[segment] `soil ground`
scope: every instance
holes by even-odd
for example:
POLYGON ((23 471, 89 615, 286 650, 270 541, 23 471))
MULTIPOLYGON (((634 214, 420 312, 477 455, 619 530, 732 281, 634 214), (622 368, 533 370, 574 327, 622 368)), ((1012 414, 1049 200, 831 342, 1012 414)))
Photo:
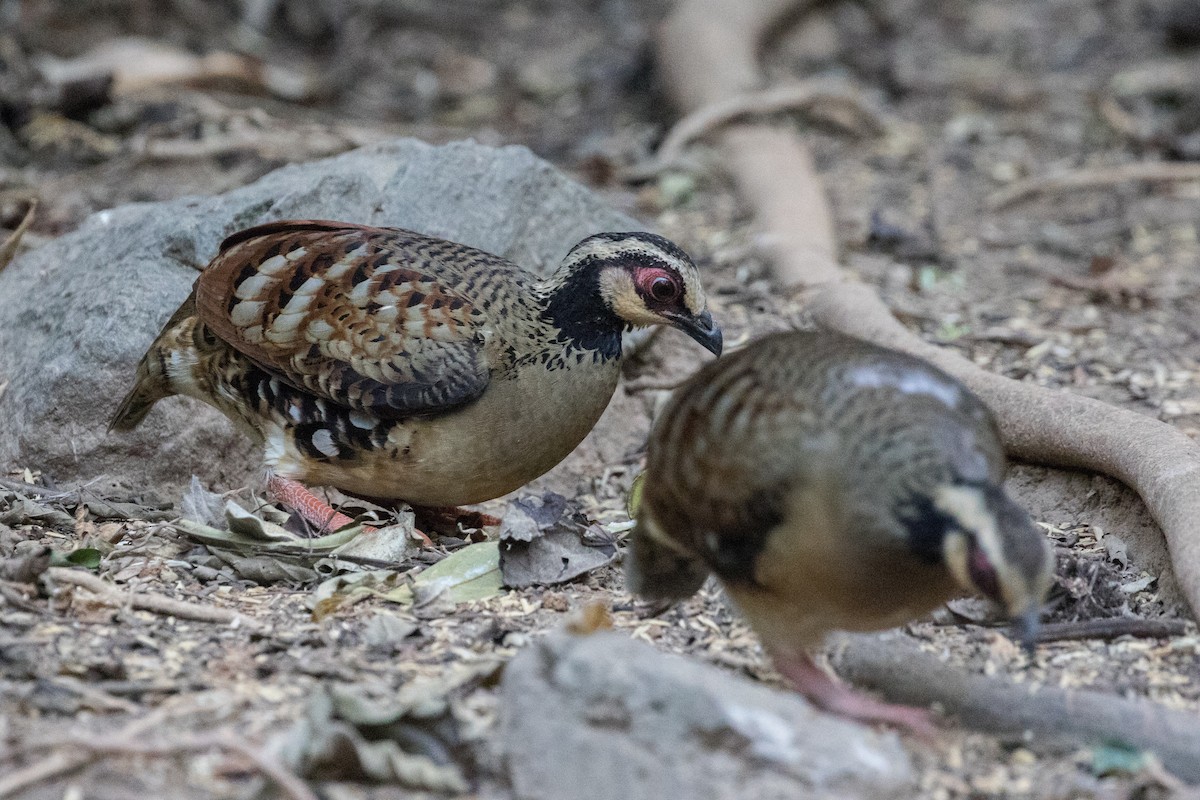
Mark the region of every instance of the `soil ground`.
MULTIPOLYGON (((1200 5, 1184 2, 1053 0, 947 4, 927 0, 833 2, 779 36, 765 56, 773 79, 820 76, 853 84, 885 123, 883 134, 853 129, 836 107, 791 118, 811 143, 833 204, 846 262, 921 334, 1010 377, 1079 392, 1150 415, 1200 436, 1200 274, 1196 183, 1130 184, 1034 196, 997 208, 993 194, 1025 178, 1073 168, 1200 158, 1200 5)), ((26 244, 73 229, 88 213, 128 202, 225 191, 279 166, 392 135, 525 143, 687 248, 701 263, 728 346, 793 322, 803 311, 772 287, 746 214, 704 144, 691 150, 692 166, 634 186, 619 181, 620 168, 645 158, 671 119, 654 84, 651 33, 668 8, 657 0, 463 2, 447 17, 436 2, 255 4, 109 0, 83 19, 74 3, 0 3, 0 14, 21 13, 0 66, 11 77, 18 59, 69 58, 116 36, 139 35, 199 51, 248 49, 298 83, 320 76, 301 103, 248 91, 246 84, 143 89, 73 113, 14 102, 11 79, 0 134, 0 226, 15 228, 31 196, 41 203, 26 244)), ((0 556, 89 545, 105 551, 101 572, 132 587, 232 608, 263 624, 260 634, 87 602, 87 594, 64 589, 46 598, 20 582, 6 581, 0 630, 0 761, 7 770, 37 762, 81 731, 113 732, 127 716, 159 708, 169 734, 227 726, 255 742, 287 729, 321 685, 353 682, 383 695, 419 675, 437 676, 451 663, 510 656, 524 642, 597 600, 611 606, 614 625, 654 644, 777 684, 752 635, 710 587, 680 608, 652 618, 625 594, 618 566, 605 567, 567 585, 509 593, 412 620, 413 634, 379 644, 377 618, 402 614, 383 600, 365 600, 314 618, 308 585, 256 584, 202 563, 196 547, 164 525, 138 520, 100 524, 84 515, 68 526, 0 525, 0 556)), ((1185 617, 1159 537, 1137 497, 1105 478, 1017 466, 1013 485, 1059 548, 1059 580, 1050 619, 1065 621, 1124 616, 1149 619, 1185 617)), ((1175 708, 1200 710, 1200 636, 1052 642, 1029 658, 1003 636, 983 604, 963 601, 908 631, 933 652, 965 669, 1019 680, 1150 698, 1175 708)), ((922 794, 936 798, 1152 798, 1172 796, 1172 781, 1152 765, 1106 774, 1102 752, 966 733, 951 727, 934 745, 906 741, 920 766, 922 794)), ((533 488, 558 490, 600 522, 620 523, 652 411, 669 386, 704 360, 692 344, 668 332, 633 361, 608 413, 583 447, 533 488)), ((210 755, 98 758, 81 770, 38 783, 21 797, 222 796, 247 787, 249 763, 210 755)), ((331 782, 329 797, 411 797, 400 789, 331 782)), ((491 712, 483 686, 474 710, 484 722, 491 712)), ((483 763, 484 794, 502 793, 483 763)), ((11 476, 39 478, 35 463, 11 476)))

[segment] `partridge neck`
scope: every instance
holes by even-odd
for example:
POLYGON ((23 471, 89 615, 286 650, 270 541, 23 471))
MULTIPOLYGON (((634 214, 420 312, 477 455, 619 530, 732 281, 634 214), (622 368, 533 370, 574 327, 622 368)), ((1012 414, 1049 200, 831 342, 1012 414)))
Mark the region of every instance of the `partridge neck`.
POLYGON ((543 317, 560 332, 559 337, 572 347, 597 352, 604 360, 619 357, 621 352, 621 335, 627 324, 614 314, 601 295, 599 285, 599 270, 586 264, 581 264, 560 270, 540 287, 544 306, 543 317))

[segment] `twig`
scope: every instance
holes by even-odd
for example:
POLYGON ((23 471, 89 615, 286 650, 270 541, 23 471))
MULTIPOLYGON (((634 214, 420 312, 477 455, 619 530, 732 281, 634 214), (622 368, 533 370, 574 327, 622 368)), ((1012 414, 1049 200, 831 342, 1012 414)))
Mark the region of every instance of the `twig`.
POLYGON ((242 131, 227 135, 210 137, 202 140, 145 138, 134 142, 133 149, 139 157, 148 161, 176 161, 213 158, 233 153, 252 152, 264 159, 292 158, 300 155, 306 159, 337 154, 378 141, 381 137, 357 128, 326 129, 313 127, 302 132, 242 131))
POLYGON ((135 703, 115 696, 97 687, 91 686, 80 679, 71 676, 59 675, 48 679, 49 683, 79 696, 82 701, 95 710, 112 712, 116 711, 131 713, 138 711, 140 707, 135 703))
POLYGON ((1050 623, 1043 624, 1038 632, 1037 639, 1038 643, 1056 641, 1098 639, 1105 640, 1125 636, 1148 638, 1168 638, 1185 635, 1188 631, 1191 623, 1180 619, 1148 619, 1133 617, 1115 617, 1070 622, 1050 623))
POLYGON ((0 477, 0 488, 22 493, 32 496, 57 499, 72 496, 75 492, 49 488, 27 483, 23 481, 0 477))
POLYGON ((277 760, 231 731, 206 734, 161 742, 137 741, 126 739, 107 741, 92 738, 77 738, 72 741, 72 745, 90 750, 93 754, 115 756, 172 756, 187 752, 217 749, 233 752, 252 762, 260 772, 271 780, 293 800, 318 800, 317 795, 298 777, 277 760))
POLYGON ((104 603, 116 606, 129 606, 133 608, 195 621, 242 625, 250 624, 249 620, 237 612, 229 609, 197 604, 170 598, 160 594, 141 591, 125 593, 95 575, 77 570, 63 567, 53 567, 46 571, 54 581, 81 587, 91 592, 104 603))
POLYGON ((1066 192, 1074 190, 1100 188, 1134 182, 1148 182, 1153 183, 1195 181, 1200 180, 1200 163, 1149 162, 1112 166, 1088 168, 1033 178, 1017 182, 992 194, 988 199, 988 206, 995 211, 1035 195, 1066 192))
POLYGON ((22 593, 22 589, 27 588, 25 584, 16 583, 0 579, 0 595, 6 602, 19 609, 30 613, 43 614, 46 610, 29 601, 22 593))
POLYGON ((890 701, 926 706, 936 703, 967 728, 983 731, 1020 734, 1026 731, 1087 742, 1117 740, 1156 754, 1165 766, 1185 781, 1200 781, 1200 714, 1165 708, 1154 703, 1090 691, 1078 691, 1014 684, 965 672, 947 665, 894 633, 882 637, 865 635, 841 636, 830 651, 831 662, 845 679, 880 692, 890 701))
POLYGON ((844 86, 826 81, 813 80, 741 94, 718 101, 690 113, 676 123, 664 138, 653 158, 624 170, 621 177, 628 181, 645 180, 678 163, 686 146, 696 139, 743 117, 766 115, 788 110, 800 110, 822 101, 838 102, 850 107, 877 133, 886 130, 886 124, 878 112, 869 108, 858 93, 844 86))
MULTIPOLYGON (((721 135, 729 170, 762 229, 773 239, 772 265, 777 279, 786 286, 808 290, 807 307, 817 325, 925 358, 961 380, 985 401, 997 417, 1007 451, 1018 458, 1036 463, 1089 470, 1110 475, 1138 492, 1166 537, 1176 577, 1194 612, 1200 609, 1200 537, 1195 537, 1195 520, 1200 519, 1200 450, 1186 434, 1165 423, 1088 398, 1016 381, 985 371, 961 356, 925 342, 898 322, 873 290, 850 281, 837 263, 837 247, 830 211, 807 149, 792 131, 742 124, 726 128, 721 135)), ((782 18, 792 19, 811 2, 794 0, 682 0, 663 27, 660 61, 675 96, 688 109, 701 107, 760 83, 756 51, 763 36, 782 18)), ((1200 165, 1188 165, 1200 175, 1200 165)))
MULTIPOLYGON (((278 761, 231 731, 199 735, 164 741, 147 741, 130 735, 134 731, 129 731, 112 738, 93 736, 72 738, 67 742, 75 749, 71 754, 55 753, 44 760, 0 780, 0 799, 22 789, 84 766, 96 756, 131 756, 152 757, 172 756, 194 751, 217 749, 235 753, 254 764, 258 771, 271 780, 293 800, 317 800, 317 795, 298 777, 278 761)), ((137 733, 143 733, 148 725, 138 725, 137 733)))
MULTIPOLYGON (((16 794, 29 787, 81 768, 92 760, 92 753, 75 750, 71 752, 56 752, 42 760, 0 776, 0 800, 16 794)), ((161 724, 169 715, 168 710, 159 708, 139 719, 131 721, 116 734, 118 739, 131 739, 161 724)))
POLYGON ((87 754, 59 752, 26 767, 14 770, 0 777, 0 800, 16 794, 29 787, 81 768, 91 760, 87 754))
POLYGON ((0 272, 4 269, 12 260, 23 236, 32 223, 38 206, 37 198, 31 198, 28 210, 16 229, 0 245, 0 272))
POLYGON ((1139 121, 1125 110, 1114 96, 1104 92, 1096 101, 1098 113, 1115 132, 1135 143, 1144 143, 1150 140, 1151 136, 1145 131, 1139 121))

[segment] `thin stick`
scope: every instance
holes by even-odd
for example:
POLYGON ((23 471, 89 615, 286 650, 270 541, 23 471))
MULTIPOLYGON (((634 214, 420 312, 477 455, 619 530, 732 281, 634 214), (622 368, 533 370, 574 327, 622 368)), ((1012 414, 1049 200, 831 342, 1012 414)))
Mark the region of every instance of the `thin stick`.
POLYGON ((0 488, 22 493, 32 496, 47 498, 65 498, 74 495, 76 491, 63 491, 26 483, 22 481, 0 477, 0 488))
POLYGON ((188 752, 215 749, 233 752, 252 762, 261 773, 272 781, 293 800, 318 800, 317 795, 298 777, 277 760, 230 731, 215 733, 159 742, 135 740, 125 734, 109 740, 99 737, 74 737, 68 743, 78 750, 70 754, 56 753, 24 770, 12 773, 8 778, 0 779, 0 798, 6 797, 20 790, 81 767, 98 756, 131 756, 154 757, 173 756, 188 752))
POLYGON ((1073 622, 1047 623, 1042 625, 1037 636, 1037 642, 1098 639, 1104 640, 1127 636, 1146 638, 1170 638, 1187 634, 1191 623, 1180 619, 1145 619, 1134 617, 1116 617, 1085 620, 1073 622))
POLYGON ((1200 163, 1149 162, 1102 167, 1088 168, 1032 178, 1017 182, 992 194, 988 199, 988 206, 993 210, 998 210, 1022 200, 1038 195, 1058 193, 1083 189, 1103 188, 1128 183, 1140 182, 1155 183, 1194 181, 1200 180, 1200 163))
POLYGON ((70 568, 52 567, 47 572, 54 581, 80 587, 92 592, 101 602, 116 606, 129 606, 133 608, 195 621, 241 625, 250 625, 250 620, 233 610, 178 600, 155 593, 141 591, 125 593, 95 575, 70 568))
POLYGON ((193 751, 216 749, 234 752, 252 762, 260 772, 274 782, 293 800, 318 800, 317 795, 297 776, 277 760, 229 730, 217 733, 195 736, 162 742, 132 741, 127 740, 107 741, 91 739, 74 739, 72 745, 88 749, 92 754, 115 756, 171 756, 193 751))
POLYGON ((76 770, 86 765, 91 759, 89 754, 57 752, 26 767, 12 771, 4 776, 0 776, 0 800, 16 794, 27 788, 76 770))
MULTIPOLYGON (((42 760, 0 776, 0 800, 16 794, 29 787, 81 768, 90 762, 93 757, 92 752, 82 752, 77 750, 69 753, 57 752, 42 760)), ((157 709, 144 717, 134 720, 122 728, 117 734, 117 738, 133 738, 162 723, 169 715, 165 709, 157 709)))

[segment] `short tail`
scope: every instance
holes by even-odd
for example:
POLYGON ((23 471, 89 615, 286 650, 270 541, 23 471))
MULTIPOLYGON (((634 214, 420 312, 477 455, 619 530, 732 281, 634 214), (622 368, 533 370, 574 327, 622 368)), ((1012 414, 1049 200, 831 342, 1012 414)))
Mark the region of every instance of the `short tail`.
POLYGON ((636 526, 630 535, 628 550, 625 557, 626 584, 630 591, 648 600, 681 600, 690 597, 700 589, 709 575, 709 568, 698 559, 673 546, 643 508, 636 526))

